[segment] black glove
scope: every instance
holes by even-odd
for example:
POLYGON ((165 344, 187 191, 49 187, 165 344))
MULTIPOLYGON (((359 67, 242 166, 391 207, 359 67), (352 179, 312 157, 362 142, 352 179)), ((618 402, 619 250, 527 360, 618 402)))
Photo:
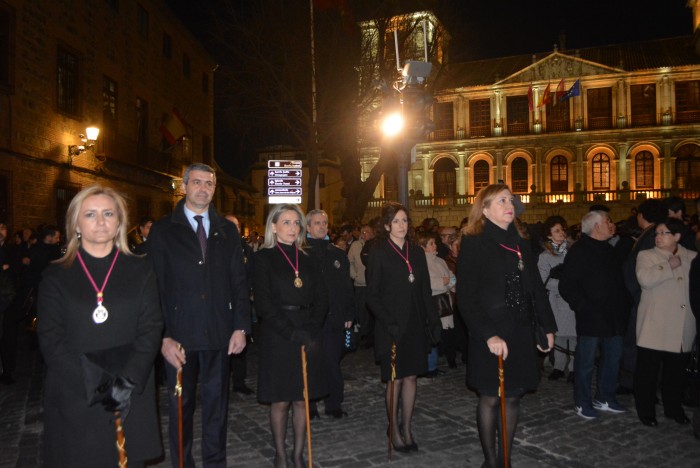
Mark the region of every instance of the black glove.
POLYGON ((549 277, 552 279, 560 279, 563 272, 564 266, 564 264, 562 263, 550 269, 549 277))
POLYGON ((387 330, 393 341, 397 341, 399 334, 399 325, 395 324, 392 324, 387 326, 387 330))
POLYGON ((130 399, 132 391, 135 387, 135 383, 128 378, 119 376, 115 378, 110 391, 101 402, 106 410, 110 412, 115 412, 119 410, 122 420, 125 420, 130 408, 130 399))
POLYGON ((291 341, 296 344, 302 345, 307 347, 312 343, 311 335, 308 331, 301 329, 297 329, 292 332, 291 337, 291 341))

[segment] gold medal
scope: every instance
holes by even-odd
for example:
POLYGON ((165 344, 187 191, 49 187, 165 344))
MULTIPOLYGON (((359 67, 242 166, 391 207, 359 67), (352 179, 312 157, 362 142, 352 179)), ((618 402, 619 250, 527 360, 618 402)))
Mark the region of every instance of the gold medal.
POLYGON ((294 286, 297 288, 301 288, 303 285, 303 281, 297 276, 294 280, 294 286))

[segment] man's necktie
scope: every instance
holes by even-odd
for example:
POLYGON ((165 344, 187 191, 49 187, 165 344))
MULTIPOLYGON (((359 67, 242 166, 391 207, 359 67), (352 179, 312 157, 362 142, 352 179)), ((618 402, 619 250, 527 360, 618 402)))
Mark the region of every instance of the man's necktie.
POLYGON ((203 225, 203 218, 200 214, 193 217, 197 223, 197 228, 196 232, 200 245, 202 253, 202 257, 206 259, 207 243, 207 237, 206 232, 203 225))

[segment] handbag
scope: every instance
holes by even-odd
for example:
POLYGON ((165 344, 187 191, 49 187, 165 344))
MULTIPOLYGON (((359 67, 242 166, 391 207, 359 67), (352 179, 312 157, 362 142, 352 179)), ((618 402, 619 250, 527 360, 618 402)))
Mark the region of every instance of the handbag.
POLYGON ((536 312, 537 309, 534 297, 531 301, 532 313, 532 322, 536 343, 541 349, 545 350, 549 348, 549 344, 548 340, 547 335, 543 327, 539 322, 536 312))
POLYGON ((453 315, 453 310, 450 301, 449 293, 445 291, 445 293, 431 296, 436 310, 441 318, 448 316, 453 315))

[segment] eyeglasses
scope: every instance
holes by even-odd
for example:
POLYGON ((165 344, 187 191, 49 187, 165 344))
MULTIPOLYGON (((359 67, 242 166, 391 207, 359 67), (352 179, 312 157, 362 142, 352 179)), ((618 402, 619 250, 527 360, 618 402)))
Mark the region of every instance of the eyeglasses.
POLYGON ((655 236, 669 235, 674 233, 668 231, 655 231, 655 236))

